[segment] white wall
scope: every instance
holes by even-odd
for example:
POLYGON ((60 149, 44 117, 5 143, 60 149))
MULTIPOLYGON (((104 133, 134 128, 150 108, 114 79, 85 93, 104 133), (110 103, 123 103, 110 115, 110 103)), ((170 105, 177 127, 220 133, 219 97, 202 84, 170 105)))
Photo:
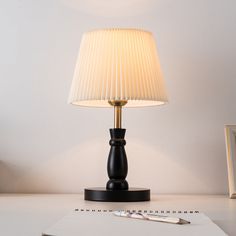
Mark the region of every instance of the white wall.
POLYGON ((109 27, 139 27, 152 31, 157 41, 160 59, 169 95, 170 104, 162 107, 124 110, 124 126, 127 130, 127 144, 126 148, 129 164, 128 180, 131 186, 150 187, 155 193, 224 193, 228 192, 225 149, 223 128, 225 123, 236 123, 236 25, 236 0, 118 0, 85 0, 1 0, 0 11, 0 148, 0 192, 81 192, 85 186, 103 186, 107 180, 106 171, 106 164, 109 148, 109 135, 108 130, 113 124, 113 113, 111 109, 82 108, 68 105, 67 99, 82 33, 90 29, 109 27))

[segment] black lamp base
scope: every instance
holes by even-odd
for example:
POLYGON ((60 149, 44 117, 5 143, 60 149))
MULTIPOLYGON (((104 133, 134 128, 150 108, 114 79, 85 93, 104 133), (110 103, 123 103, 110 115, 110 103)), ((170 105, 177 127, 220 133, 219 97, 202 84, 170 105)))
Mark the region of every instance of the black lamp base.
POLYGON ((84 190, 84 198, 85 200, 94 201, 113 202, 131 202, 146 201, 150 201, 150 189, 136 188, 131 188, 127 190, 108 190, 105 188, 89 188, 84 190))

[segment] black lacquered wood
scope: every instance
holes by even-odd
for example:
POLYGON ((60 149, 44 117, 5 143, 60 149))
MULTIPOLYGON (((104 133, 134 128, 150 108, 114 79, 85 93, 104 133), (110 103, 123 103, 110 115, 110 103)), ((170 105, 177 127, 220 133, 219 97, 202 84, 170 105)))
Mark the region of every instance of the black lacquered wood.
POLYGON ((84 198, 85 200, 94 201, 114 202, 129 202, 146 201, 150 201, 150 191, 149 189, 135 188, 131 188, 128 190, 108 190, 105 188, 89 188, 84 190, 84 198))
POLYGON ((110 129, 110 131, 111 139, 109 143, 111 146, 108 158, 107 166, 107 170, 109 178, 109 181, 108 181, 106 186, 107 190, 127 190, 128 188, 128 183, 125 179, 127 175, 128 171, 128 166, 126 154, 124 146, 125 146, 126 142, 124 139, 125 134, 126 130, 125 129, 117 128, 113 128, 115 129, 110 129))

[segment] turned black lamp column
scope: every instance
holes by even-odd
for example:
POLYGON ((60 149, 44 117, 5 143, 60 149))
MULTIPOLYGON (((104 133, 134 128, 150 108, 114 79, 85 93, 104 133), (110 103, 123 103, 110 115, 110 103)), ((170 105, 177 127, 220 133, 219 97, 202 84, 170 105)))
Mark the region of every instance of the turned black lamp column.
MULTIPOLYGON (((110 150, 107 162, 107 171, 109 179, 102 187, 88 188, 84 189, 84 199, 92 201, 113 201, 117 202, 132 201, 150 201, 150 190, 145 188, 134 188, 130 187, 126 179, 128 172, 128 164, 125 149, 126 142, 125 137, 126 129, 123 129, 121 124, 122 118, 122 108, 161 105, 167 103, 167 97, 156 49, 155 41, 152 34, 148 31, 137 29, 104 29, 86 32, 83 36, 80 47, 80 50, 74 74, 69 99, 69 103, 80 106, 93 107, 114 107, 114 127, 110 129, 110 150)), ((149 176, 144 174, 143 179, 149 176)), ((88 166, 88 175, 92 175, 89 171, 88 166)), ((144 169, 141 173, 145 173, 144 169)))

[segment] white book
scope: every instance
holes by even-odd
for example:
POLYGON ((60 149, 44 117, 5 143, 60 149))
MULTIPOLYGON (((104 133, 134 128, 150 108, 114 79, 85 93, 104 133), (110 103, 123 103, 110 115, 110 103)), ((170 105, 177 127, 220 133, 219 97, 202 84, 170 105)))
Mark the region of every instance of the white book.
MULTIPOLYGON (((180 213, 167 211, 165 212, 158 212, 158 215, 167 215, 171 217, 176 217, 184 219, 191 222, 190 224, 184 224, 184 225, 156 222, 115 216, 112 211, 106 210, 80 210, 76 209, 76 210, 67 215, 60 220, 48 229, 43 232, 43 236, 108 236, 127 236, 131 235, 138 236, 154 236, 158 235, 162 236, 169 235, 182 236, 186 235, 197 236, 223 236, 227 235, 203 213, 193 212, 186 212, 180 213)), ((146 213, 146 210, 141 212, 146 213)))

